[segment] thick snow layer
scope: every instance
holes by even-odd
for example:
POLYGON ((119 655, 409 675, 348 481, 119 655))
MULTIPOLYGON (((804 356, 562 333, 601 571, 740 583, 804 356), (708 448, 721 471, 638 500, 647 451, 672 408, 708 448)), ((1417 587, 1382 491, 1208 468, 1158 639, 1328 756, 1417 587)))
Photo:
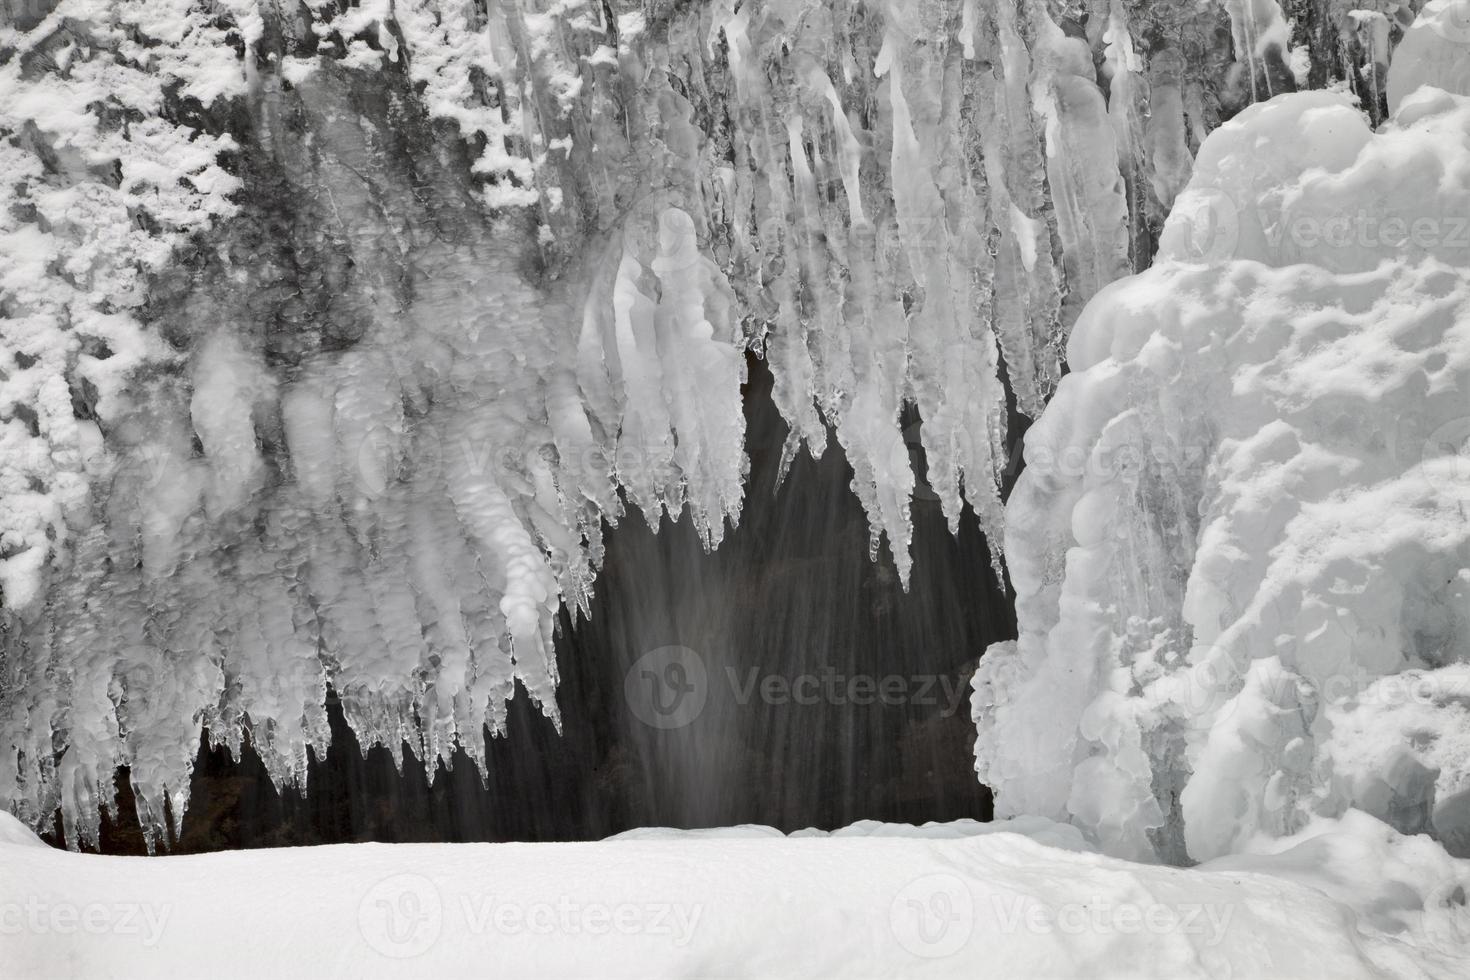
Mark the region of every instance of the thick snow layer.
POLYGON ((1296 841, 1278 855, 1252 854, 1190 871, 1137 864, 1040 842, 1057 828, 1041 823, 947 827, 867 826, 813 838, 746 828, 569 844, 349 845, 159 858, 97 857, 26 845, 24 827, 0 813, 0 960, 11 977, 189 976, 207 961, 211 977, 505 977, 861 977, 1234 978, 1457 978, 1470 952, 1470 862, 1451 860, 1430 841, 1403 837, 1361 814, 1296 841))
POLYGON ((1431 831, 1460 848, 1470 819, 1465 767, 1465 662, 1470 656, 1470 475, 1464 465, 1470 410, 1470 99, 1426 87, 1401 100, 1396 116, 1377 133, 1341 94, 1297 93, 1254 106, 1209 137, 1162 236, 1160 261, 1147 272, 1104 289, 1081 316, 1067 347, 1071 373, 1025 441, 1026 468, 1008 504, 1007 546, 1021 638, 990 649, 976 677, 977 769, 1004 814, 1029 813, 1073 821, 1110 853, 1201 860, 1238 850, 1257 834, 1291 835, 1317 814, 1362 807, 1408 832, 1431 831))

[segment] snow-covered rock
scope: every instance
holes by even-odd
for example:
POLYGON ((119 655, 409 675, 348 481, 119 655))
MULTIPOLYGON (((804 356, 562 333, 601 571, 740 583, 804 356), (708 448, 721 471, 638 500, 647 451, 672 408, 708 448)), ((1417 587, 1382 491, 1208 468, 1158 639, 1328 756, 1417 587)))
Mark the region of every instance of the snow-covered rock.
POLYGON ((1466 823, 1464 665, 1470 658, 1470 476, 1465 466, 1470 404, 1470 99, 1426 87, 1407 97, 1379 132, 1340 94, 1289 94, 1252 107, 1209 137, 1162 236, 1159 263, 1100 292, 1079 320, 1067 347, 1071 372, 1025 441, 1027 467, 1008 502, 1006 551, 1017 594, 1020 640, 991 648, 974 679, 977 770, 1003 814, 1035 814, 1074 821, 1110 854, 1204 860, 1241 849, 1258 834, 1291 835, 1317 815, 1362 807, 1408 832, 1433 831, 1460 848, 1466 823))

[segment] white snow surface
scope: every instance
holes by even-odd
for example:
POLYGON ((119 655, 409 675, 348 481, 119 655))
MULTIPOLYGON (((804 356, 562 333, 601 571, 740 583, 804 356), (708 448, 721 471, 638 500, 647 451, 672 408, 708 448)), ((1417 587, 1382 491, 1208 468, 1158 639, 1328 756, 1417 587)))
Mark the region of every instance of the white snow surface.
POLYGON ((1189 870, 1137 864, 1043 842, 1075 831, 1044 822, 910 826, 860 825, 830 834, 784 836, 768 827, 655 833, 591 843, 420 845, 358 844, 154 858, 99 857, 47 849, 10 815, 0 814, 0 960, 13 978, 194 976, 261 977, 754 977, 1168 978, 1455 978, 1470 954, 1470 862, 1452 860, 1425 838, 1405 838, 1363 814, 1318 826, 1273 854, 1251 854, 1189 870))

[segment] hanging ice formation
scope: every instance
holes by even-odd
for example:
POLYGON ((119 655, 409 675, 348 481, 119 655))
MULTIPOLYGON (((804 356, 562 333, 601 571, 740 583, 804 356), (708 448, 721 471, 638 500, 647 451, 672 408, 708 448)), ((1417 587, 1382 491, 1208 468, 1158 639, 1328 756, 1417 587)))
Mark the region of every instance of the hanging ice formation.
POLYGON ((1365 114, 1341 93, 1300 93, 1249 108, 1209 137, 1163 234, 1158 264, 1099 293, 1070 336, 1067 377, 1026 440, 1027 465, 1009 500, 1005 533, 1021 638, 991 648, 976 673, 977 773, 996 793, 997 811, 1069 819, 1111 852, 1145 859, 1208 860, 1357 807, 1409 834, 1432 833, 1457 853, 1470 855, 1470 470, 1470 4, 1464 0, 1439 0, 1423 9, 1386 78, 1388 121, 1375 132, 1365 114))
POLYGON ((72 844, 92 838, 117 765, 128 765, 149 835, 182 815, 199 730, 235 750, 247 733, 277 781, 295 781, 327 737, 321 697, 330 683, 364 744, 409 745, 428 766, 460 744, 475 757, 518 683, 556 717, 552 622, 560 602, 583 603, 599 565, 601 522, 619 518, 620 492, 651 518, 687 507, 711 547, 739 515, 744 471, 740 385, 746 347, 765 354, 792 434, 785 456, 824 450, 829 425, 851 463, 873 533, 907 577, 913 474, 897 417, 906 403, 918 406, 930 479, 953 526, 967 503, 988 531, 999 528, 1007 398, 1034 418, 1058 384, 1066 334, 1088 299, 1121 275, 1144 268, 1204 135, 1244 104, 1302 82, 1363 81, 1359 23, 1333 1, 1293 5, 1304 20, 1288 26, 1275 3, 799 0, 610 1, 276 0, 3 0, 0 52, 0 801, 35 825, 60 808, 72 844))

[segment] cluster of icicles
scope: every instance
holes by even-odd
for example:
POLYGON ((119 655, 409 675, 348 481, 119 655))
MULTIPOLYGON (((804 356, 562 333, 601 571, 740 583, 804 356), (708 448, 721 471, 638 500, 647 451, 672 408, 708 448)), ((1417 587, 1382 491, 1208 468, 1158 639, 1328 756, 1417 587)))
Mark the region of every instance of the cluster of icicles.
POLYGON ((1067 18, 1046 3, 712 0, 708 3, 472 2, 320 3, 66 0, 0 35, 0 152, 17 179, 0 189, 0 355, 0 463, 0 801, 39 826, 59 808, 72 845, 93 840, 118 765, 128 765, 150 842, 182 816, 200 730, 237 751, 247 737, 279 783, 303 780, 308 752, 325 748, 324 690, 333 686, 363 744, 407 745, 430 767, 461 745, 477 761, 519 684, 556 718, 553 625, 560 604, 585 605, 600 560, 602 527, 631 502, 652 522, 687 508, 711 548, 739 515, 745 470, 740 392, 746 348, 768 358, 791 435, 784 457, 822 452, 834 432, 871 523, 873 557, 886 550, 907 582, 914 478, 900 410, 916 406, 929 480, 953 528, 967 505, 998 542, 1008 403, 1035 418, 1057 384, 1068 327, 1102 286, 1144 265, 1201 140, 1233 106, 1290 85, 1289 29, 1273 0, 1140 4, 1095 0, 1067 18), (261 324, 238 315, 263 274, 219 259, 170 312, 150 305, 149 284, 187 278, 174 257, 268 226, 238 163, 273 158, 302 207, 315 207, 365 322, 353 341, 268 357, 261 324), (398 173, 384 159, 406 112, 435 136, 398 173), (447 234, 441 204, 466 201, 447 234), (177 330, 164 344, 154 320, 171 315, 177 330))

